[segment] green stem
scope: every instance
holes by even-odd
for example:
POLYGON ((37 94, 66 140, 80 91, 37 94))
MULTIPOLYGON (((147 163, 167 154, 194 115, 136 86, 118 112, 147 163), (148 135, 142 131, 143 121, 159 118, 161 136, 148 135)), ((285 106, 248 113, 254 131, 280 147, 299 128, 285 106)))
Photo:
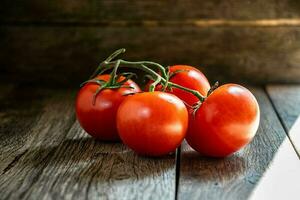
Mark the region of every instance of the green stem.
POLYGON ((112 53, 105 61, 105 62, 109 62, 115 58, 119 55, 123 53, 125 53, 126 49, 124 48, 120 48, 122 49, 119 49, 112 53))
POLYGON ((132 68, 140 69, 151 75, 154 79, 155 76, 155 81, 150 85, 149 90, 150 91, 154 91, 155 88, 157 84, 161 83, 163 86, 163 91, 169 86, 183 90, 191 93, 197 97, 202 103, 205 99, 198 91, 183 87, 183 86, 170 82, 169 81, 169 76, 165 68, 161 65, 157 63, 149 61, 141 61, 133 62, 120 59, 113 61, 112 60, 122 53, 124 53, 125 49, 123 48, 119 49, 111 54, 106 60, 99 64, 99 65, 91 77, 92 78, 99 74, 100 70, 102 73, 106 70, 113 68, 109 82, 110 85, 114 85, 116 83, 117 71, 120 64, 123 64, 132 68), (162 74, 160 75, 145 65, 147 65, 156 66, 159 70, 162 74), (101 68, 106 67, 103 69, 101 68))
POLYGON ((117 62, 115 64, 112 72, 111 75, 109 82, 112 86, 113 85, 115 84, 117 80, 116 81, 117 75, 117 71, 120 64, 120 60, 117 60, 117 62))
MULTIPOLYGON (((122 60, 118 60, 113 62, 107 63, 107 67, 106 68, 107 70, 112 68, 111 64, 114 64, 119 63, 120 67, 124 66, 121 64, 125 64, 128 65, 123 67, 128 67, 142 70, 149 74, 153 77, 155 77, 155 79, 154 83, 151 84, 149 88, 149 91, 154 91, 156 85, 160 82, 164 85, 164 84, 168 84, 172 87, 180 89, 191 93, 195 96, 202 102, 205 100, 205 96, 204 98, 197 90, 193 90, 174 83, 170 82, 165 78, 160 75, 145 65, 145 64, 149 64, 152 63, 153 65, 153 62, 145 61, 135 62, 131 62, 122 60)), ((162 73, 166 71, 163 68, 162 73)))
POLYGON ((90 77, 89 79, 91 79, 95 77, 97 75, 98 75, 101 70, 102 66, 106 65, 119 55, 125 52, 127 50, 124 48, 120 49, 119 49, 114 52, 102 62, 101 62, 93 73, 90 77))
MULTIPOLYGON (((120 63, 127 65, 133 66, 138 65, 144 65, 144 67, 146 67, 145 65, 151 65, 157 67, 161 73, 163 78, 167 81, 163 82, 163 90, 164 92, 168 85, 168 82, 169 78, 167 73, 166 72, 165 68, 161 65, 157 63, 149 61, 139 61, 133 62, 120 59, 119 60, 107 63, 105 64, 108 65, 113 65, 117 62, 120 61, 120 63)), ((103 72, 111 68, 106 68, 101 71, 102 72, 103 72)), ((156 86, 159 82, 154 83, 156 84, 151 84, 156 86)), ((151 72, 150 74, 152 74, 151 72)), ((152 71, 153 73, 153 70, 152 71)), ((157 76, 156 77, 157 79, 157 76)))
MULTIPOLYGON (((162 78, 159 74, 155 73, 156 74, 151 74, 156 76, 156 80, 151 84, 150 83, 149 90, 151 92, 153 92, 155 89, 156 85, 160 83, 162 80, 162 78)), ((141 65, 142 67, 146 69, 147 68, 149 68, 147 66, 143 65, 141 65)), ((152 70, 151 70, 152 72, 154 71, 152 70)))
MULTIPOLYGON (((164 67, 161 65, 157 63, 149 61, 140 61, 134 62, 123 60, 121 60, 121 63, 129 65, 150 65, 155 66, 159 69, 162 74, 162 77, 165 79, 167 79, 168 76, 164 67)), ((112 61, 111 63, 113 63, 112 61)))
POLYGON ((168 84, 172 87, 173 87, 186 91, 191 93, 195 96, 202 102, 204 102, 204 101, 206 98, 200 94, 197 90, 193 90, 182 86, 171 82, 168 82, 168 84))

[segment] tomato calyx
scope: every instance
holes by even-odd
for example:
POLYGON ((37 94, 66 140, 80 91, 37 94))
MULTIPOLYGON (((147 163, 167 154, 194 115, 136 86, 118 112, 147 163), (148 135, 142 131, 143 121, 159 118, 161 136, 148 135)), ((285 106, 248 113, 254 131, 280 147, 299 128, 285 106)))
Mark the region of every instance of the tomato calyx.
MULTIPOLYGON (((172 93, 172 87, 169 83, 169 80, 175 76, 176 75, 183 72, 188 72, 188 70, 184 69, 179 69, 175 71, 171 72, 170 69, 169 65, 166 69, 166 74, 167 74, 166 78, 166 82, 163 86, 161 90, 161 91, 165 92, 166 91, 171 91, 172 93)), ((151 75, 145 75, 145 79, 146 78, 150 80, 155 81, 155 77, 154 79, 151 75)))
POLYGON ((206 98, 216 89, 219 87, 219 83, 220 82, 216 81, 213 86, 212 85, 207 94, 207 97, 206 98))
POLYGON ((93 98, 92 104, 95 105, 97 95, 102 91, 105 89, 112 89, 127 88, 134 89, 132 86, 124 85, 126 82, 136 75, 135 73, 127 72, 121 73, 117 75, 116 75, 114 71, 110 74, 110 79, 107 81, 99 79, 96 77, 93 79, 88 80, 84 82, 79 86, 82 87, 86 84, 91 83, 99 85, 99 87, 95 92, 93 98))
POLYGON ((192 116, 195 117, 196 113, 204 101, 213 93, 214 89, 215 91, 219 86, 219 82, 217 82, 219 81, 215 82, 213 86, 211 86, 211 87, 207 93, 207 95, 204 100, 203 102, 202 100, 202 102, 200 101, 191 106, 187 105, 191 108, 192 112, 192 116))
POLYGON ((163 86, 162 91, 166 91, 167 88, 168 91, 172 91, 172 86, 168 83, 170 82, 168 81, 176 75, 183 72, 188 72, 188 70, 184 69, 180 69, 176 70, 173 72, 170 71, 170 67, 167 67, 166 70, 167 73, 167 77, 165 85, 163 86))

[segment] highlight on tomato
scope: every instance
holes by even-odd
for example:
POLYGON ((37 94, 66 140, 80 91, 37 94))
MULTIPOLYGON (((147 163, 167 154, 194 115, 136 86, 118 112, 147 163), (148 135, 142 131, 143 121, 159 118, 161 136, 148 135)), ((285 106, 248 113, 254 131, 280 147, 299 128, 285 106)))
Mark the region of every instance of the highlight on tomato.
MULTIPOLYGON (((199 92, 201 95, 206 96, 209 90, 210 90, 210 86, 209 82, 206 77, 201 71, 194 67, 186 65, 176 65, 168 67, 168 77, 170 82, 177 84, 186 88, 188 88, 199 92)), ((189 92, 178 88, 166 88, 166 92, 173 94, 180 98, 182 100, 189 105, 193 105, 199 101, 199 100, 196 96, 189 92)), ((160 84, 156 86, 155 90, 158 91, 162 91, 164 87, 160 84)), ((150 80, 146 87, 146 91, 147 89, 148 91, 149 85, 154 81, 150 80)))
POLYGON ((203 155, 215 157, 224 157, 230 155, 243 147, 251 141, 255 135, 259 125, 260 115, 260 110, 257 101, 253 95, 248 89, 236 84, 225 84, 213 91, 206 99, 195 112, 190 112, 189 119, 189 127, 186 138, 189 145, 195 150, 203 155))
POLYGON ((127 77, 120 76, 114 81, 111 79, 111 75, 107 74, 103 74, 105 75, 100 75, 93 79, 85 83, 78 93, 76 100, 76 115, 79 122, 81 126, 88 134, 97 139, 107 141, 120 141, 116 126, 116 114, 119 106, 124 99, 125 99, 127 94, 141 91, 138 85, 127 77))
POLYGON ((117 128, 122 141, 130 148, 141 155, 154 156, 161 156, 173 152, 181 143, 185 137, 188 125, 188 112, 183 102, 179 98, 174 95, 162 92, 154 91, 156 92, 150 92, 138 93, 127 97, 119 107, 117 114, 117 128))

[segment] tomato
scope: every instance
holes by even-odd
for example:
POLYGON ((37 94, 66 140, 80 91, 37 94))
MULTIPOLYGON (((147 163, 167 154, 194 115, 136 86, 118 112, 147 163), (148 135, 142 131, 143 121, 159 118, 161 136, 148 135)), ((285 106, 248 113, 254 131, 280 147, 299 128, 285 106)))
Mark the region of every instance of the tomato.
POLYGON ((188 112, 183 102, 179 98, 174 95, 162 92, 146 92, 136 94, 127 97, 120 106, 117 115, 117 126, 121 139, 128 147, 132 149, 140 155, 157 156, 165 155, 176 150, 176 148, 180 145, 186 134, 188 123, 188 112))
MULTIPOLYGON (((122 101, 126 98, 125 94, 136 92, 140 92, 140 89, 136 83, 131 80, 129 80, 123 84, 134 88, 105 89, 100 92, 96 97, 94 105, 93 100, 95 92, 100 86, 95 83, 88 83, 83 86, 80 90, 77 96, 76 103, 76 115, 79 122, 82 128, 89 134, 95 138, 102 140, 110 141, 114 141, 119 140, 116 125, 116 115, 118 108, 122 101)), ((96 79, 108 81, 111 75, 106 74, 95 77, 96 79)), ((124 80, 124 77, 121 77, 118 81, 124 80)))
POLYGON ((260 116, 260 112, 258 104, 255 98, 249 90, 237 84, 226 84, 216 89, 201 105, 194 115, 190 114, 189 121, 189 127, 186 138, 187 141, 192 148, 204 155, 216 157, 225 157, 235 152, 250 142, 255 135, 258 128, 260 116))
MULTIPOLYGON (((210 88, 210 85, 207 79, 203 73, 199 70, 194 67, 189 66, 185 65, 173 65, 175 66, 170 66, 169 69, 170 74, 174 74, 171 76, 169 81, 180 85, 187 88, 199 91, 201 95, 206 96, 210 88)), ((189 105, 193 105, 199 101, 199 99, 192 94, 190 93, 177 88, 172 88, 172 90, 170 91, 166 91, 168 92, 175 95, 189 105)), ((162 85, 158 85, 155 90, 160 91, 162 90, 162 85)), ((154 81, 150 81, 146 86, 146 90, 148 90, 149 84, 153 82, 154 81)))

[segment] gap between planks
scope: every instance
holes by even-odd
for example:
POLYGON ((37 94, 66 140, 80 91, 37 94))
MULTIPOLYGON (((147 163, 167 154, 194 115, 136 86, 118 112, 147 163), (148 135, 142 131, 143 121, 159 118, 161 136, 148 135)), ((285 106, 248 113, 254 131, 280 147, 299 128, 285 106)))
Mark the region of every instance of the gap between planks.
POLYGON ((285 125, 283 120, 278 111, 276 106, 275 105, 266 88, 264 86, 264 90, 267 95, 268 98, 274 110, 274 113, 275 111, 277 117, 285 132, 293 148, 299 159, 300 159, 300 154, 298 152, 296 147, 291 138, 289 134, 289 131, 285 125))
POLYGON ((180 171, 180 167, 181 151, 181 145, 176 149, 175 160, 175 165, 176 163, 175 170, 176 174, 175 175, 175 200, 179 199, 178 198, 178 191, 179 185, 180 171))
POLYGON ((267 85, 264 89, 279 120, 296 153, 300 160, 300 148, 299 143, 300 145, 299 137, 295 132, 294 128, 298 130, 298 122, 300 114, 300 110, 294 106, 299 105, 300 101, 300 85, 267 85))

